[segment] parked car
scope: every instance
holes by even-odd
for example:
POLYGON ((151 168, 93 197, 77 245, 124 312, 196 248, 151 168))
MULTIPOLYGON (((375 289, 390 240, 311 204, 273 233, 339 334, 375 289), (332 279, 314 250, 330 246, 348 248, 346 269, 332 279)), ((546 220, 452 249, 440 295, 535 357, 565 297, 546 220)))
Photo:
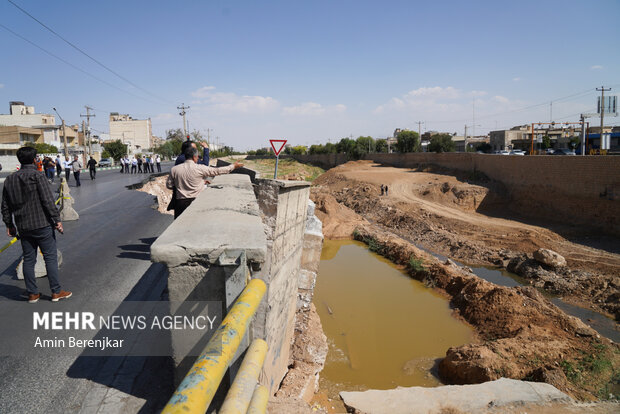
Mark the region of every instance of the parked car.
POLYGON ((98 166, 101 167, 111 167, 113 164, 112 160, 108 158, 103 158, 99 161, 98 166))
POLYGON ((515 155, 524 156, 526 155, 525 151, 517 149, 510 151, 509 155, 515 155))
POLYGON ((570 149, 564 148, 560 148, 562 149, 558 149, 554 150, 553 155, 576 155, 575 151, 570 149))
POLYGON ((502 155, 510 155, 510 152, 507 150, 501 150, 497 152, 497 154, 502 155))
POLYGON ((554 149, 552 148, 547 148, 546 150, 546 154, 549 155, 553 155, 554 151, 554 149))

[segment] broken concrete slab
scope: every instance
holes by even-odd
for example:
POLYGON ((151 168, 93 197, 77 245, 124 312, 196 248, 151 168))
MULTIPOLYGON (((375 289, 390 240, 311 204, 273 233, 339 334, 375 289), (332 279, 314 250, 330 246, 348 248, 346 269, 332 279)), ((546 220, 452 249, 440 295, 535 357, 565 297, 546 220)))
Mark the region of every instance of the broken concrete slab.
POLYGON ((550 384, 522 381, 504 378, 480 384, 468 385, 451 385, 431 388, 421 387, 400 387, 390 390, 370 390, 362 392, 341 392, 340 395, 346 405, 360 413, 373 414, 401 414, 409 413, 426 414, 437 413, 451 409, 459 410, 456 412, 481 412, 490 407, 498 407, 519 404, 543 404, 553 402, 573 402, 570 397, 550 384))

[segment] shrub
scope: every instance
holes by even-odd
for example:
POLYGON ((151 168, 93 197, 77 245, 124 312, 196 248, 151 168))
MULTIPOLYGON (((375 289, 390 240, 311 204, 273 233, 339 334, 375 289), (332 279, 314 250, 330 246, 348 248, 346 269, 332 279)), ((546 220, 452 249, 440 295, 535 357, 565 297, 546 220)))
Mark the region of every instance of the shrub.
POLYGON ((426 273, 427 269, 424 267, 423 263, 424 263, 423 259, 419 259, 412 255, 409 260, 409 267, 413 272, 418 273, 426 273))

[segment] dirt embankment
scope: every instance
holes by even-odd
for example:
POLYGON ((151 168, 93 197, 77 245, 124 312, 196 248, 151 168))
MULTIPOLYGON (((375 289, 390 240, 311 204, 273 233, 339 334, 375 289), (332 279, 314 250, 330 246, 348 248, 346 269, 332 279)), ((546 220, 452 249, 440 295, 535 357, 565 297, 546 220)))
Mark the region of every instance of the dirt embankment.
POLYGON ((485 382, 505 377, 526 380, 547 382, 578 399, 585 400, 607 398, 615 383, 620 369, 620 346, 601 336, 577 318, 567 315, 546 299, 533 287, 507 288, 482 280, 464 267, 456 265, 449 260, 444 263, 399 237, 370 225, 356 228, 355 238, 368 244, 371 249, 398 264, 406 266, 411 276, 438 290, 448 296, 457 316, 473 326, 479 338, 478 342, 448 349, 445 357, 439 365, 439 374, 445 382, 455 384, 465 384, 485 382))
POLYGON ((312 190, 312 196, 317 206, 319 218, 323 221, 326 238, 346 238, 357 224, 366 221, 387 229, 420 246, 471 265, 492 265, 508 269, 528 279, 532 285, 543 288, 576 304, 613 315, 620 320, 620 254, 612 253, 617 240, 593 237, 586 241, 599 242, 607 251, 571 241, 561 234, 587 239, 582 229, 555 223, 553 227, 556 231, 515 218, 510 212, 510 204, 501 183, 491 181, 483 176, 423 166, 416 170, 380 166, 367 161, 358 161, 345 164, 330 170, 317 179, 312 190), (565 257, 567 265, 560 268, 551 268, 533 260, 533 253, 540 248, 550 249, 565 257), (380 185, 388 185, 388 195, 381 196, 380 185))

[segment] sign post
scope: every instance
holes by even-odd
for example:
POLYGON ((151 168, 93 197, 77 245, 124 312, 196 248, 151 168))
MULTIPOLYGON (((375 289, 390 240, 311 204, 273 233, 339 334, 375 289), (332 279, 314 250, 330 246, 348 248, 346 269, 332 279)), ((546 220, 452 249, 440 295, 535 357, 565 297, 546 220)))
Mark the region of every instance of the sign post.
POLYGON ((286 144, 287 140, 269 140, 273 150, 276 156, 275 170, 274 173, 274 179, 277 179, 277 175, 279 159, 279 154, 282 150, 286 144), (281 144, 280 146, 279 144, 279 149, 276 149, 276 145, 273 144, 276 143, 281 144))

